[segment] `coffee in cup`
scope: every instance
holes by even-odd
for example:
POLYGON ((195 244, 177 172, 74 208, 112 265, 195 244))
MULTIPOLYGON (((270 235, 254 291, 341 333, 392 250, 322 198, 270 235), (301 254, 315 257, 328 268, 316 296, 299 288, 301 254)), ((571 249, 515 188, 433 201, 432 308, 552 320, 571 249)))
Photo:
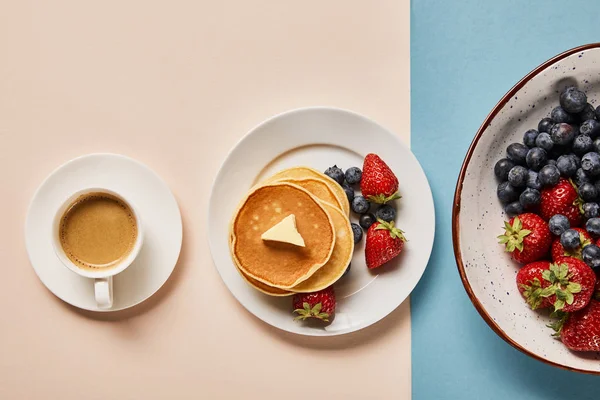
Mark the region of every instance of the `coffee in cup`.
POLYGON ((95 271, 99 269, 107 269, 116 266, 130 254, 136 244, 137 236, 137 223, 134 213, 126 203, 112 194, 100 192, 92 192, 80 196, 67 208, 60 220, 59 233, 60 245, 71 262, 81 269, 95 271))

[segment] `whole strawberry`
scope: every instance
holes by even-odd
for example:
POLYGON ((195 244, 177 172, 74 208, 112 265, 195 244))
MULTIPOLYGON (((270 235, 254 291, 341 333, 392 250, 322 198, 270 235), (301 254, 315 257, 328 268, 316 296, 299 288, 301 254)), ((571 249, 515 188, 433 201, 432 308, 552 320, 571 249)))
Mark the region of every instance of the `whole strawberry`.
POLYGON ((562 328, 558 323, 558 329, 561 340, 566 347, 574 351, 600 351, 600 302, 592 300, 584 309, 563 317, 562 328))
POLYGON ((512 218, 509 222, 505 222, 505 234, 498 236, 499 243, 505 245, 505 250, 511 253, 512 258, 519 263, 526 264, 536 261, 546 256, 551 245, 552 239, 547 223, 542 218, 535 214, 531 213, 526 213, 512 218))
POLYGON ((371 225, 367 232, 366 238, 365 253, 367 267, 370 269, 376 268, 391 260, 400 254, 406 240, 402 231, 394 226, 394 222, 388 222, 378 219, 377 222, 371 225))
POLYGON ((561 243, 559 238, 554 239, 551 249, 551 254, 554 261, 561 257, 573 257, 582 260, 582 251, 584 247, 588 245, 593 243, 592 239, 588 232, 581 228, 572 228, 580 233, 580 240, 581 244, 576 248, 572 250, 566 250, 561 243))
POLYGON ((565 215, 569 220, 571 227, 576 227, 580 225, 582 221, 582 211, 581 207, 582 203, 575 188, 571 182, 561 177, 557 185, 542 190, 541 194, 540 213, 541 217, 547 221, 553 216, 557 214, 565 215))
POLYGON ((543 275, 545 271, 549 271, 551 262, 547 261, 538 261, 527 264, 518 271, 516 279, 518 290, 531 308, 532 309, 541 309, 551 307, 552 303, 548 298, 556 291, 551 287, 552 283, 548 280, 543 279, 543 275))
POLYGON ((582 309, 589 303, 591 298, 594 293, 596 284, 596 276, 593 270, 584 262, 572 257, 564 257, 556 259, 554 265, 558 265, 558 271, 551 274, 547 273, 545 279, 549 278, 552 283, 556 285, 557 290, 555 296, 551 296, 550 300, 554 305, 556 310, 561 310, 565 312, 573 312, 582 309))
POLYGON ((336 299, 333 285, 329 287, 319 291, 311 293, 299 293, 293 296, 293 303, 294 313, 298 314, 295 318, 295 320, 305 320, 313 318, 327 322, 334 316, 336 307, 336 299))
POLYGON ((398 190, 399 183, 396 176, 384 161, 376 154, 370 153, 365 157, 363 165, 362 177, 360 183, 362 195, 369 200, 373 202, 383 204, 395 199, 399 199, 398 190))

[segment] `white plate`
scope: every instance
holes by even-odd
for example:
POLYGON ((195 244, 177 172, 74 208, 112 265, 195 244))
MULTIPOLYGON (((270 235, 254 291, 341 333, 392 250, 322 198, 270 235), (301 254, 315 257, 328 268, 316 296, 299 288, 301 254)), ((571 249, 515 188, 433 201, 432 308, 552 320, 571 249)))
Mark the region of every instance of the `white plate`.
POLYGON ((76 307, 93 311, 116 311, 134 306, 150 297, 166 282, 176 265, 182 244, 182 225, 180 212, 176 200, 163 180, 145 165, 124 156, 112 154, 94 154, 80 157, 66 163, 53 172, 39 187, 33 198, 28 212, 25 231, 26 246, 32 266, 44 285, 59 298, 76 307), (86 187, 103 187, 121 194, 135 203, 144 225, 144 244, 137 258, 131 266, 114 278, 114 306, 109 310, 99 309, 95 303, 93 280, 81 277, 68 269, 59 261, 52 246, 51 231, 54 214, 62 202, 71 194, 86 187))
POLYGON ((469 297, 483 318, 498 335, 519 350, 543 362, 569 369, 600 374, 600 354, 592 353, 584 354, 571 352, 562 343, 551 336, 552 330, 546 326, 550 321, 547 315, 530 309, 519 294, 515 279, 519 266, 511 260, 496 238, 503 230, 503 223, 506 217, 496 195, 497 182, 493 171, 495 163, 505 155, 507 145, 514 142, 522 142, 523 133, 529 129, 536 128, 541 118, 549 116, 552 109, 559 105, 558 94, 566 85, 576 85, 586 91, 590 103, 597 107, 600 97, 600 44, 593 44, 570 50, 551 59, 530 72, 505 95, 493 109, 480 128, 466 156, 458 181, 455 196, 453 222, 454 249, 460 274, 469 297))
MULTIPOLYGON (((408 297, 425 270, 433 244, 435 223, 433 199, 425 174, 415 157, 396 135, 363 116, 348 111, 332 108, 316 107, 290 111, 271 118, 250 131, 229 153, 216 177, 210 197, 208 235, 214 263, 226 285, 242 305, 266 323, 289 332, 315 336, 329 336, 343 334, 362 329, 384 318, 408 297), (397 259, 378 269, 369 272, 364 261, 364 238, 356 247, 351 271, 335 285, 338 302, 335 320, 327 327, 310 327, 300 322, 294 322, 291 307, 291 297, 271 297, 258 292, 247 284, 239 274, 231 259, 228 242, 228 228, 235 209, 253 183, 287 167, 305 165, 323 171, 334 163, 344 169, 354 165, 362 168, 363 157, 369 153, 378 153, 398 176, 402 198, 397 204, 397 225, 405 231, 408 239, 403 252, 397 259)), ((352 215, 353 222, 357 222, 357 215, 352 215)))

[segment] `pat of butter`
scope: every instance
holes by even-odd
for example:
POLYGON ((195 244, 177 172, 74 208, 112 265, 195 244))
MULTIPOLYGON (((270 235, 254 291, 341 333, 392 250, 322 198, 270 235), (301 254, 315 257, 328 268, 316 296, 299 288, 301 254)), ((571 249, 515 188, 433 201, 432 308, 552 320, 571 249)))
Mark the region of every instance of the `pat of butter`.
POLYGON ((299 232, 297 231, 295 215, 291 214, 286 217, 261 235, 261 240, 283 242, 302 247, 305 247, 305 243, 299 232))

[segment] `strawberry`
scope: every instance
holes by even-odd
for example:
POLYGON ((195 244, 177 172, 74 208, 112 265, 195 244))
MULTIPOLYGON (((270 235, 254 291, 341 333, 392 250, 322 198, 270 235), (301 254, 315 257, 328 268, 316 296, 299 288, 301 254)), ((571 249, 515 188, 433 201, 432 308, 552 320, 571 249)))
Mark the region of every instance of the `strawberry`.
POLYGON ((406 239, 403 234, 404 232, 394 226, 394 221, 388 222, 378 219, 376 223, 372 224, 368 229, 366 237, 365 254, 367 267, 371 269, 379 267, 397 256, 401 253, 406 239))
POLYGON ((519 291, 532 309, 545 308, 553 305, 555 311, 572 312, 583 308, 588 304, 595 288, 596 278, 593 270, 582 261, 571 257, 560 257, 554 264, 547 261, 541 261, 528 264, 518 271, 516 280, 519 291))
POLYGON ((566 250, 560 242, 560 238, 554 239, 551 249, 551 254, 554 261, 560 257, 573 257, 582 260, 582 251, 584 247, 588 245, 593 243, 591 236, 584 229, 580 228, 572 228, 580 233, 580 237, 581 245, 573 250, 566 250))
POLYGON ((550 326, 557 330, 564 345, 571 350, 576 351, 600 351, 600 302, 596 301, 591 301, 588 306, 581 310, 573 313, 569 315, 565 315, 558 323, 550 326))
POLYGON ((582 221, 582 208, 581 210, 582 201, 572 183, 562 177, 558 184, 552 187, 548 188, 542 190, 541 194, 540 213, 541 217, 547 221, 553 216, 557 214, 565 215, 569 220, 571 227, 576 227, 580 225, 582 221))
POLYGON ((336 307, 336 299, 333 286, 312 293, 298 293, 293 296, 293 303, 294 313, 298 314, 295 318, 295 320, 306 320, 312 318, 318 319, 327 322, 334 316, 336 307))
POLYGON ((362 177, 360 183, 362 195, 372 202, 383 204, 395 199, 399 199, 398 190, 399 183, 396 176, 384 161, 376 154, 370 153, 365 157, 363 165, 362 177))
POLYGON ((547 223, 542 218, 535 214, 531 213, 526 213, 512 218, 509 222, 505 222, 505 234, 498 236, 499 243, 505 245, 505 250, 511 253, 512 258, 519 263, 526 264, 543 258, 547 253, 551 245, 552 239, 547 223))
POLYGON ((553 292, 552 288, 548 289, 551 285, 551 281, 543 279, 543 275, 544 271, 548 271, 551 263, 548 261, 537 261, 526 265, 518 271, 516 279, 518 290, 532 309, 548 308, 548 307, 552 306, 552 302, 550 302, 549 297, 553 292))

